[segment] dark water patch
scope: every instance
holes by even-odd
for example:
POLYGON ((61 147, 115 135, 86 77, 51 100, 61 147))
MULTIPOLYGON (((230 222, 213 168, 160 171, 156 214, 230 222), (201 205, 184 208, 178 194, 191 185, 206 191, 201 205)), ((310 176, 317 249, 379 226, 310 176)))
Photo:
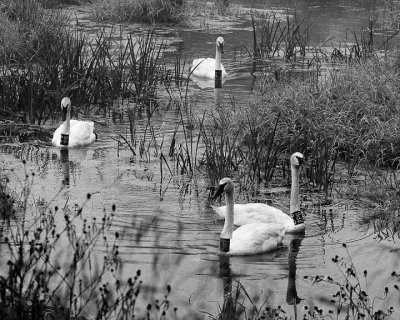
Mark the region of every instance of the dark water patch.
POLYGON ((22 143, 26 142, 35 143, 44 143, 51 140, 52 135, 52 131, 47 128, 43 128, 42 126, 38 126, 26 124, 16 123, 11 123, 4 122, 0 124, 0 139, 1 143, 8 142, 18 142, 22 143))

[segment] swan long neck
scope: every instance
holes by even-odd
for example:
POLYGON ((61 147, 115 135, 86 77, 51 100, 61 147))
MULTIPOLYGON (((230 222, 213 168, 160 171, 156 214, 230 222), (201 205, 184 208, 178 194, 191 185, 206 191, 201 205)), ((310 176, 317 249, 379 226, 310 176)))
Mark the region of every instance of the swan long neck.
POLYGON ((70 125, 70 109, 68 106, 67 108, 64 123, 62 129, 61 128, 60 146, 63 146, 68 147, 69 145, 70 125))
POLYGON ((67 107, 66 118, 64 122, 64 125, 62 134, 70 135, 68 134, 70 134, 70 109, 68 108, 67 107))
POLYGON ((220 238, 227 239, 231 239, 232 237, 234 222, 234 199, 233 190, 229 192, 226 192, 225 196, 226 200, 226 214, 224 226, 220 236, 220 238))
POLYGON ((299 183, 299 167, 297 166, 293 166, 292 164, 291 169, 291 186, 290 207, 290 213, 294 213, 295 212, 300 211, 300 204, 299 183))
POLYGON ((215 63, 215 70, 222 70, 221 65, 221 50, 217 44, 216 48, 215 63))

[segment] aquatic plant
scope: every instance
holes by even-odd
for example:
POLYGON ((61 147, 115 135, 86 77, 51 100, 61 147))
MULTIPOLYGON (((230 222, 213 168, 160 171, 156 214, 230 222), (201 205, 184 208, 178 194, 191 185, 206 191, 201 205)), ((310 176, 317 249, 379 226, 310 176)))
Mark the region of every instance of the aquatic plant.
MULTIPOLYGON (((82 208, 77 208, 73 211, 64 210, 65 226, 59 229, 55 224, 54 216, 59 214, 59 208, 42 207, 37 216, 32 219, 30 216, 28 200, 34 179, 33 173, 21 182, 24 202, 18 217, 19 223, 14 225, 4 239, 4 243, 8 253, 8 272, 0 277, 0 303, 3 314, 6 318, 13 316, 17 319, 42 319, 47 313, 62 314, 61 307, 67 309, 66 313, 78 315, 82 313, 85 308, 87 301, 93 298, 101 277, 112 268, 116 267, 118 252, 115 242, 105 253, 105 261, 103 267, 96 270, 92 269, 93 257, 89 254, 97 240, 105 235, 105 231, 109 229, 113 216, 107 213, 99 223, 95 219, 90 223, 84 219, 82 227, 82 233, 79 233, 74 224, 76 219, 82 212, 82 208), (92 282, 87 282, 85 274, 90 269, 92 273, 92 282), (69 252, 74 259, 67 259, 65 249, 69 252), (64 241, 69 242, 68 246, 64 241)), ((86 199, 90 200, 90 194, 86 199)))
MULTIPOLYGON (((400 237, 400 222, 398 218, 400 213, 400 200, 399 195, 400 185, 400 181, 397 168, 393 169, 389 168, 385 170, 378 166, 372 164, 368 164, 363 166, 354 173, 354 181, 350 180, 346 185, 348 195, 355 196, 359 199, 365 199, 370 209, 362 217, 362 223, 368 225, 372 226, 377 238, 383 240, 383 239, 395 241, 400 237)), ((341 193, 346 193, 342 189, 341 193)))
POLYGON ((303 56, 305 55, 308 38, 307 33, 310 25, 304 28, 302 27, 304 20, 298 21, 298 16, 287 13, 285 19, 284 19, 273 12, 257 19, 252 16, 253 40, 253 58, 261 59, 272 58, 282 56, 288 61, 295 61, 298 55, 303 56))
MULTIPOLYGON (((320 297, 321 302, 329 302, 333 309, 330 309, 327 316, 343 316, 347 319, 368 319, 373 320, 389 318, 395 312, 394 307, 390 306, 387 310, 377 306, 380 301, 384 308, 384 302, 391 294, 389 288, 385 287, 381 296, 372 297, 369 293, 368 283, 367 279, 368 275, 368 271, 364 270, 361 275, 356 269, 352 260, 346 244, 342 244, 347 253, 347 257, 340 257, 336 255, 332 260, 337 266, 343 279, 336 279, 331 276, 305 276, 305 279, 309 280, 314 286, 323 283, 327 283, 335 286, 338 290, 331 298, 325 297, 320 297)), ((313 310, 308 309, 308 314, 312 317, 324 317, 322 309, 317 307, 313 310)))
POLYGON ((156 23, 154 22, 168 23, 175 22, 182 23, 185 17, 184 12, 185 0, 167 0, 169 1, 154 0, 148 1, 142 0, 128 1, 130 0, 116 1, 96 0, 91 3, 92 17, 97 20, 101 21, 110 20, 122 22, 143 22, 156 23))
POLYGON ((224 300, 221 306, 220 304, 218 313, 214 315, 208 312, 204 312, 208 317, 208 319, 219 320, 237 320, 241 319, 258 320, 264 319, 273 320, 288 320, 286 313, 281 307, 282 306, 273 307, 267 304, 268 300, 258 305, 258 301, 252 299, 244 286, 240 282, 235 280, 232 284, 232 279, 228 278, 224 280, 225 289, 224 287, 224 300))
MULTIPOLYGON (((148 319, 177 319, 177 309, 172 306, 168 298, 172 288, 168 286, 162 300, 141 300, 142 285, 140 269, 131 279, 123 280, 118 276, 121 263, 118 250, 119 232, 109 235, 116 209, 114 204, 109 212, 105 210, 100 220, 95 217, 90 221, 84 217, 84 207, 91 197, 89 193, 83 205, 60 208, 44 201, 36 202, 36 208, 32 208, 28 200, 31 194, 31 188, 35 178, 34 174, 27 174, 25 179, 20 180, 22 203, 16 217, 7 216, 7 221, 12 226, 3 236, 3 245, 7 258, 7 270, 0 277, 0 315, 2 319, 32 319, 55 318, 67 319, 84 317, 89 313, 96 316, 96 319, 109 319, 117 315, 119 319, 130 319, 141 314, 148 319), (103 241, 103 260, 93 252, 97 245, 103 241), (57 224, 55 216, 64 215, 64 227, 57 224)), ((137 222, 133 222, 137 233, 137 242, 148 230, 137 222)))
POLYGON ((203 163, 204 163, 209 182, 213 185, 216 185, 221 177, 230 176, 239 169, 239 165, 242 161, 240 154, 236 149, 238 136, 241 132, 234 123, 233 108, 222 107, 217 109, 209 115, 211 120, 207 121, 200 127, 202 136, 202 140, 205 146, 203 163))
POLYGON ((67 35, 68 31, 66 27, 68 16, 56 10, 44 10, 40 2, 36 0, 22 1, 24 0, 6 0, 2 1, 1 10, 2 19, 0 23, 0 27, 3 32, 0 36, 2 44, 0 62, 3 63, 10 59, 15 62, 25 60, 25 61, 42 59, 46 58, 49 50, 57 50, 59 44, 67 35))
POLYGON ((165 69, 161 68, 162 64, 161 58, 165 50, 165 43, 159 40, 155 35, 154 30, 149 29, 147 33, 143 36, 134 41, 131 35, 128 39, 127 50, 128 54, 127 61, 129 62, 127 66, 129 72, 128 79, 134 84, 134 94, 136 101, 138 104, 138 112, 142 112, 141 107, 145 106, 148 117, 153 113, 157 103, 155 100, 156 85, 160 83, 164 76, 164 72, 167 73, 165 69))
POLYGON ((179 122, 175 127, 174 135, 168 154, 169 156, 175 164, 176 172, 181 175, 184 174, 188 175, 189 177, 193 177, 197 171, 198 167, 199 147, 201 139, 201 134, 200 130, 195 130, 195 126, 197 125, 201 127, 204 120, 204 117, 196 121, 196 117, 193 112, 191 103, 186 99, 173 100, 175 105, 179 113, 179 122), (181 131, 182 139, 176 139, 179 128, 181 131))
POLYGON ((14 61, 9 57, 5 64, 0 68, 0 111, 2 116, 33 124, 44 124, 50 119, 55 119, 59 114, 59 100, 66 95, 71 96, 83 114, 100 110, 104 113, 110 110, 106 108, 119 98, 135 100, 140 104, 137 111, 151 113, 156 104, 155 97, 156 84, 163 79, 166 70, 162 68, 161 56, 165 48, 164 44, 155 37, 154 32, 150 28, 147 34, 134 38, 131 34, 116 44, 111 37, 112 30, 109 34, 103 29, 98 33, 97 37, 91 40, 76 29, 72 35, 65 26, 63 37, 58 37, 56 42, 49 38, 47 45, 42 47, 43 55, 37 53, 31 57, 27 56, 22 60, 14 61))
POLYGON ((2 171, 1 173, 0 171, 0 218, 3 219, 7 219, 14 215, 15 213, 14 205, 15 201, 13 198, 11 190, 8 189, 8 178, 6 174, 2 171))
MULTIPOLYGON (((165 317, 176 318, 177 309, 173 307, 168 299, 171 289, 169 285, 163 299, 159 301, 141 299, 142 285, 140 269, 133 277, 126 280, 120 278, 120 263, 118 243, 120 236, 118 232, 111 233, 111 228, 116 210, 115 204, 111 207, 111 211, 104 210, 101 220, 94 217, 90 221, 84 216, 85 204, 92 198, 89 193, 82 206, 77 205, 60 208, 42 200, 36 201, 35 208, 30 205, 31 189, 35 178, 35 174, 28 174, 20 181, 22 203, 15 217, 7 220, 11 227, 4 233, 2 245, 7 259, 7 265, 0 278, 0 315, 2 319, 33 319, 56 318, 67 319, 83 317, 90 313, 98 319, 109 319, 117 315, 121 319, 130 319, 141 314, 148 319, 159 319, 165 317), (102 242, 102 257, 93 251, 102 242), (59 214, 64 216, 64 225, 59 225, 56 218, 59 214)), ((139 222, 133 221, 138 243, 147 230, 139 222)))
MULTIPOLYGON (((171 90, 169 90, 170 98, 167 108, 174 108, 177 118, 174 129, 172 133, 168 133, 170 144, 166 146, 165 141, 166 133, 162 131, 163 125, 158 129, 153 123, 153 113, 159 111, 156 107, 147 114, 147 118, 142 131, 138 134, 135 120, 138 116, 141 120, 140 114, 137 110, 136 104, 128 108, 129 122, 129 128, 126 135, 118 134, 118 139, 113 139, 118 142, 118 148, 124 147, 130 150, 132 154, 132 161, 134 162, 137 156, 141 160, 150 163, 156 159, 160 160, 160 176, 161 182, 165 179, 164 170, 165 166, 171 178, 184 175, 190 179, 194 177, 199 167, 199 148, 201 140, 201 132, 195 129, 196 126, 202 126, 204 118, 198 120, 193 111, 191 104, 186 96, 173 96, 171 90)), ((162 105, 158 102, 157 107, 162 105)))
POLYGON ((398 168, 400 156, 398 128, 400 124, 397 102, 399 98, 398 75, 392 61, 373 59, 361 65, 357 64, 329 72, 325 80, 318 85, 295 81, 290 83, 270 80, 268 76, 260 77, 250 102, 240 107, 233 105, 223 105, 211 113, 202 130, 203 140, 206 147, 204 161, 210 181, 216 181, 227 173, 238 177, 245 186, 244 190, 250 190, 261 181, 269 182, 281 172, 278 168, 282 160, 287 158, 287 155, 299 149, 305 155, 307 162, 304 172, 305 183, 314 191, 322 191, 327 197, 331 194, 336 181, 340 181, 336 163, 341 162, 345 163, 346 173, 350 178, 361 164, 398 168))

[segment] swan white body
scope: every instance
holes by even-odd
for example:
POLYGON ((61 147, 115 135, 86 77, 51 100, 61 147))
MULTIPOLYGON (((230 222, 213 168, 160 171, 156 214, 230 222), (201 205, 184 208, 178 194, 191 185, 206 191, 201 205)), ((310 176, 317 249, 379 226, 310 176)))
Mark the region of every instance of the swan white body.
POLYGON ((67 147, 71 148, 76 147, 83 147, 87 146, 91 144, 96 140, 96 136, 94 132, 94 123, 90 121, 71 120, 70 118, 71 102, 69 98, 66 97, 62 99, 61 105, 64 112, 66 112, 66 116, 65 120, 55 131, 53 135, 52 144, 58 147, 67 147), (68 145, 61 144, 62 135, 69 135, 68 145))
POLYGON ((223 53, 224 40, 222 37, 218 37, 216 41, 216 53, 215 58, 202 58, 194 59, 190 68, 191 72, 194 77, 210 79, 215 79, 215 70, 221 70, 222 74, 222 78, 225 78, 227 74, 225 69, 221 62, 221 53, 223 53))
POLYGON ((226 210, 226 217, 223 229, 221 235, 221 239, 225 240, 229 239, 229 247, 226 254, 231 255, 253 255, 268 252, 275 250, 282 245, 283 236, 285 232, 282 226, 275 224, 253 223, 242 226, 233 231, 234 209, 234 199, 233 201, 234 186, 232 180, 228 178, 225 178, 220 181, 219 188, 216 196, 224 191, 227 203, 226 210))
MULTIPOLYGON (((301 223, 296 225, 294 220, 288 215, 281 210, 263 203, 249 203, 245 204, 234 204, 234 224, 238 226, 242 226, 253 223, 270 223, 277 224, 285 228, 285 232, 290 233, 303 233, 305 230, 305 223, 301 223)), ((291 188, 290 209, 290 213, 299 212, 300 208, 299 179, 299 169, 300 165, 299 161, 304 158, 301 153, 297 152, 291 156, 291 167, 292 179, 291 188)), ((224 219, 226 215, 226 206, 219 207, 212 207, 220 218, 224 219)))
POLYGON ((254 255, 268 252, 276 250, 278 247, 282 246, 282 242, 284 234, 284 228, 275 224, 270 224, 252 223, 240 227, 233 232, 231 241, 230 242, 230 248, 229 255, 254 255))

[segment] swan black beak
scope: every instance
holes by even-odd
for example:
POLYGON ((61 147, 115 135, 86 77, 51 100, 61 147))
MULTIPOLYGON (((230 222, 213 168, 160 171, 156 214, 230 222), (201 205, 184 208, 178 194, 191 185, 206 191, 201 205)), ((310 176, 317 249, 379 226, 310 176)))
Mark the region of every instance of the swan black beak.
POLYGON ((219 41, 220 50, 221 48, 221 53, 224 53, 224 43, 220 43, 219 41))
POLYGON ((304 158, 299 157, 295 157, 298 159, 298 162, 300 166, 303 165, 304 161, 304 158))
POLYGON ((67 117, 67 113, 68 109, 69 108, 65 107, 63 108, 62 109, 62 113, 63 117, 62 115, 62 120, 65 121, 67 117))
POLYGON ((213 200, 214 200, 221 196, 224 191, 225 185, 226 184, 223 184, 218 186, 216 191, 212 199, 213 200))

